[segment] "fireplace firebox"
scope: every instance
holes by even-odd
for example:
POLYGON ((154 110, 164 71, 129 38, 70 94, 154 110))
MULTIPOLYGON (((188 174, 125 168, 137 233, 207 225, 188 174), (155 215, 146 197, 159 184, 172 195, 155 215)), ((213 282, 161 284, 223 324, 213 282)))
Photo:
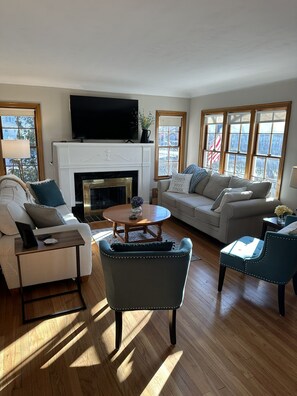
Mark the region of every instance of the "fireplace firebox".
POLYGON ((132 197, 133 196, 138 194, 138 171, 118 171, 114 172, 96 172, 74 173, 75 188, 75 207, 73 208, 73 212, 78 214, 80 217, 97 216, 101 217, 103 211, 108 207, 121 204, 129 203, 132 197))

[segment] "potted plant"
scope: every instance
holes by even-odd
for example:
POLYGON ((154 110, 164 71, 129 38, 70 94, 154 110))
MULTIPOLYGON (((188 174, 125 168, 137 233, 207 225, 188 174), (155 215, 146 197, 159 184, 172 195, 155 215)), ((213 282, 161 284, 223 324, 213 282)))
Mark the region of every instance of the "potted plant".
POLYGON ((154 117, 152 113, 150 111, 147 116, 144 114, 144 110, 143 112, 139 112, 138 116, 139 124, 142 130, 141 143, 148 143, 151 132, 149 129, 152 124, 154 121, 154 117))

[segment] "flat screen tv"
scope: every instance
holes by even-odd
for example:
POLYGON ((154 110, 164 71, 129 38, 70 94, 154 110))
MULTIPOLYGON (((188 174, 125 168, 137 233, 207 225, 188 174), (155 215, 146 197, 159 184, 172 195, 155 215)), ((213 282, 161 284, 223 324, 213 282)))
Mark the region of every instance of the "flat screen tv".
POLYGON ((130 99, 82 96, 70 95, 70 105, 72 129, 72 138, 83 141, 84 139, 93 140, 113 140, 138 141, 138 100, 130 99))

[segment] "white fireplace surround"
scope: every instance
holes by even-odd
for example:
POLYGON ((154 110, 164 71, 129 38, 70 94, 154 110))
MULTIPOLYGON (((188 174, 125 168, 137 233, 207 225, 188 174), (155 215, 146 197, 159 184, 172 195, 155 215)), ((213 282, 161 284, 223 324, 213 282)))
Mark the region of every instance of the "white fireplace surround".
POLYGON ((53 163, 55 170, 55 176, 64 197, 66 203, 70 208, 75 206, 75 194, 74 173, 93 172, 118 171, 138 171, 138 195, 142 196, 146 204, 149 203, 150 196, 151 172, 151 168, 152 144, 126 143, 88 143, 66 142, 53 142, 53 163))

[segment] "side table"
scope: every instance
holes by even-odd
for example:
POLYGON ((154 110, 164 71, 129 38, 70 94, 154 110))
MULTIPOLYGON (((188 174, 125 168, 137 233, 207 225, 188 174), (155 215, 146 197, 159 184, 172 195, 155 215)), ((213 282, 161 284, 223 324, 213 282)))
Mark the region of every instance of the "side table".
POLYGON ((263 223, 262 228, 261 239, 263 240, 265 236, 265 234, 268 228, 272 229, 273 230, 280 230, 285 227, 284 226, 283 224, 279 224, 277 221, 277 217, 267 217, 263 218, 263 223))
MULTIPOLYGON (((17 256, 18 270, 22 308, 22 318, 24 323, 42 319, 46 319, 81 310, 86 309, 86 305, 83 298, 81 290, 80 269, 80 254, 79 247, 85 244, 84 240, 81 235, 77 230, 68 231, 53 233, 51 237, 57 239, 57 243, 49 245, 46 245, 38 239, 38 246, 25 249, 23 246, 23 242, 21 238, 15 238, 15 255, 17 256), (24 300, 24 287, 22 281, 21 256, 28 254, 34 254, 60 249, 70 248, 71 247, 75 247, 76 251, 76 289, 64 291, 64 292, 48 295, 42 297, 24 300), (25 305, 31 303, 42 300, 64 295, 73 293, 78 293, 81 303, 79 306, 50 314, 39 316, 28 319, 26 318, 25 309, 25 305)), ((40 264, 42 267, 42 259, 40 264)), ((37 236, 41 238, 41 235, 37 236)))

